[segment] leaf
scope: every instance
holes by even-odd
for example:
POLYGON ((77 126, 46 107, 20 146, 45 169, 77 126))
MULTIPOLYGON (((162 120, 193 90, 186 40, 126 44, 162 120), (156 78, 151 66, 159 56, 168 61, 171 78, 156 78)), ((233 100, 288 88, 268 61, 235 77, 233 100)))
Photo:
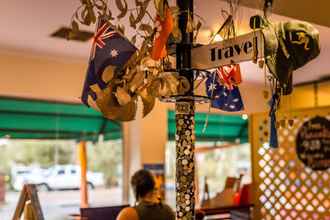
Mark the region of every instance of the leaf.
POLYGON ((174 23, 173 27, 172 34, 176 43, 177 43, 181 42, 182 38, 182 34, 180 29, 179 26, 178 22, 178 18, 176 15, 174 18, 174 23))
POLYGON ((76 34, 72 31, 69 31, 69 32, 67 36, 67 40, 71 40, 71 39, 75 38, 76 34))
POLYGON ((126 105, 131 101, 131 97, 126 89, 121 87, 117 87, 117 89, 115 95, 119 104, 122 106, 126 105))
POLYGON ((200 27, 201 29, 202 24, 200 20, 199 19, 196 25, 195 24, 195 29, 196 33, 194 37, 194 40, 196 40, 199 33, 200 27))
POLYGON ((145 77, 145 73, 143 71, 135 70, 135 73, 129 83, 129 87, 130 91, 134 92, 137 89, 141 86, 143 85, 145 77))
POLYGON ((142 1, 136 0, 135 0, 135 4, 136 6, 140 6, 144 3, 142 1))
POLYGON ((137 16, 135 20, 136 24, 140 22, 141 22, 145 15, 146 15, 148 6, 151 0, 147 0, 143 2, 139 5, 141 6, 139 7, 137 16))
POLYGON ((78 10, 74 13, 74 16, 78 21, 79 17, 78 10))
POLYGON ((109 20, 114 20, 115 19, 112 15, 112 11, 109 9, 108 9, 106 14, 106 18, 109 20))
POLYGON ((129 17, 130 26, 135 29, 136 29, 136 24, 134 15, 131 13, 129 17))
POLYGON ((164 21, 165 15, 165 5, 166 1, 164 0, 154 0, 154 4, 157 12, 157 15, 159 15, 162 21, 163 19, 164 21))
POLYGON ((202 24, 200 20, 198 20, 198 21, 195 28, 195 29, 198 33, 200 29, 202 25, 202 24))
POLYGON ((72 20, 71 24, 72 32, 76 34, 77 33, 79 32, 79 27, 78 23, 74 20, 72 20))
POLYGON ((97 9, 103 11, 107 8, 107 5, 104 1, 100 0, 102 1, 95 1, 94 4, 97 9))
POLYGON ((137 36, 138 35, 134 35, 131 39, 131 43, 134 44, 136 44, 137 36))
POLYGON ((123 25, 118 24, 117 26, 117 30, 120 34, 125 35, 125 26, 123 25))
POLYGON ((115 74, 115 69, 116 67, 112 65, 111 65, 107 67, 106 67, 102 74, 102 81, 107 84, 114 78, 115 74))
POLYGON ((186 32, 188 33, 192 33, 194 30, 194 25, 193 20, 191 16, 190 12, 188 12, 188 18, 186 28, 186 32))
POLYGON ((90 7, 86 6, 82 11, 81 13, 82 23, 88 26, 91 24, 92 20, 92 15, 90 13, 91 10, 90 7))
POLYGON ((145 90, 142 90, 139 94, 142 100, 143 104, 143 117, 145 117, 147 115, 151 112, 155 105, 155 97, 150 94, 147 90, 148 89, 143 89, 145 90))
POLYGON ((97 105, 105 117, 109 119, 123 121, 130 121, 134 119, 135 117, 136 112, 137 108, 136 103, 136 99, 135 97, 131 97, 131 101, 127 104, 123 106, 119 105, 119 104, 116 97, 113 92, 114 92, 114 86, 113 84, 111 85, 105 89, 96 93, 97 97, 96 101, 97 105))
POLYGON ((176 17, 180 14, 180 10, 178 6, 171 6, 170 9, 172 16, 176 17))
POLYGON ((148 5, 143 5, 143 6, 139 8, 137 16, 135 20, 135 24, 140 23, 144 16, 145 16, 148 5))
POLYGON ((128 8, 128 6, 126 0, 116 0, 115 2, 118 9, 119 9, 120 13, 117 17, 119 19, 123 18, 127 14, 128 8))
POLYGON ((93 23, 93 25, 96 21, 96 17, 94 11, 92 7, 88 7, 88 15, 90 23, 89 24, 93 23))
POLYGON ((139 30, 147 32, 149 35, 152 34, 153 30, 152 26, 148 24, 142 24, 139 26, 139 30))
POLYGON ((81 9, 80 15, 80 19, 81 23, 86 25, 87 23, 86 18, 88 14, 88 11, 86 6, 85 9, 84 7, 82 11, 81 9))
POLYGON ((179 76, 179 83, 178 90, 178 94, 184 94, 188 92, 190 90, 191 86, 189 81, 186 77, 182 76, 179 76))

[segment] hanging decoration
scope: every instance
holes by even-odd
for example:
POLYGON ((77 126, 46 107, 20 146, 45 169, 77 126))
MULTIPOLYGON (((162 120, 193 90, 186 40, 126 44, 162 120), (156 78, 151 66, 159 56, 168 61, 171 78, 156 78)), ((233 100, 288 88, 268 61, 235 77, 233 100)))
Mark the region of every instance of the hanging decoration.
POLYGON ((279 100, 280 98, 277 93, 274 93, 269 104, 270 104, 270 111, 269 115, 270 119, 270 142, 269 140, 270 147, 275 148, 279 147, 278 146, 278 142, 277 127, 276 113, 279 106, 280 100, 279 100))
MULTIPOLYGON (((72 18, 72 35, 79 29, 79 24, 90 25, 97 22, 97 27, 93 40, 91 55, 81 99, 84 104, 97 110, 101 111, 104 116, 109 119, 123 121, 129 121, 134 119, 137 111, 137 103, 140 99, 143 104, 143 116, 145 116, 153 109, 155 102, 155 98, 161 98, 182 95, 191 88, 190 82, 184 77, 172 70, 167 57, 167 42, 171 33, 178 41, 181 36, 181 32, 178 27, 178 21, 177 16, 179 15, 177 7, 169 7, 167 0, 155 0, 154 4, 156 11, 155 21, 147 10, 151 0, 139 1, 135 1, 135 7, 132 11, 125 0, 116 0, 115 2, 120 14, 115 18, 107 3, 103 0, 84 0, 74 14, 72 18), (118 21, 128 16, 130 27, 135 30, 136 34, 129 41, 125 36, 125 28, 118 21), (142 38, 142 43, 139 49, 134 45, 138 37, 142 38), (153 26, 148 23, 154 23, 153 26)), ((192 29, 196 30, 201 27, 192 23, 192 29)))
POLYGON ((216 71, 217 74, 219 79, 227 88, 227 89, 232 90, 234 87, 234 85, 237 85, 241 83, 242 82, 242 78, 241 74, 240 65, 238 64, 234 64, 232 65, 228 65, 219 67, 216 71))
MULTIPOLYGON (((283 95, 290 95, 293 90, 293 71, 303 66, 320 54, 319 33, 316 28, 307 22, 295 21, 272 23, 268 20, 269 14, 271 12, 272 2, 271 0, 265 0, 264 17, 258 16, 253 16, 250 20, 250 27, 253 29, 261 28, 264 38, 264 52, 263 56, 268 69, 271 74, 268 79, 271 83, 271 90, 273 94, 270 101, 270 112, 269 114, 271 123, 270 132, 270 145, 276 149, 278 146, 277 133, 276 129, 280 126, 285 127, 287 122, 284 120, 277 122, 276 117, 276 113, 280 106, 280 97, 283 95)), ((289 124, 292 124, 292 119, 288 119, 289 124)))
POLYGON ((262 20, 262 24, 263 28, 262 29, 265 41, 265 49, 264 54, 267 66, 269 70, 277 82, 275 90, 276 89, 284 95, 288 95, 292 93, 292 72, 303 66, 310 61, 318 56, 320 52, 319 41, 319 33, 313 26, 305 22, 292 21, 273 24, 266 20, 262 20))
MULTIPOLYGON (((237 86, 232 84, 231 82, 226 84, 222 84, 218 74, 218 72, 214 72, 213 75, 209 76, 206 82, 207 96, 212 100, 211 102, 211 106, 218 109, 229 112, 233 112, 240 111, 244 110, 244 105, 241 97, 240 92, 237 86)), ((226 81, 229 82, 229 80, 226 81)))
POLYGON ((154 43, 151 54, 152 59, 157 60, 159 60, 163 58, 167 55, 167 51, 166 46, 168 39, 169 36, 173 30, 174 24, 172 13, 168 5, 165 5, 164 12, 161 14, 165 14, 163 19, 160 15, 157 15, 157 25, 156 23, 157 30, 156 39, 155 37, 154 43))
POLYGON ((223 44, 224 48, 217 47, 217 50, 214 44, 211 50, 211 65, 215 65, 220 62, 222 62, 222 58, 230 60, 230 64, 220 66, 214 71, 212 75, 207 76, 206 85, 206 91, 207 95, 210 99, 210 107, 216 108, 228 112, 235 112, 244 110, 244 106, 238 86, 242 81, 241 70, 239 64, 235 64, 235 60, 234 56, 248 56, 253 45, 253 40, 248 37, 242 38, 241 42, 235 42, 236 32, 234 21, 234 17, 237 11, 239 2, 229 1, 229 11, 222 10, 225 21, 216 33, 211 38, 211 42, 214 40, 215 36, 219 34, 224 39, 223 44))
POLYGON ((187 23, 184 27, 186 33, 197 32, 201 25, 199 20, 196 24, 190 11, 179 11, 177 7, 171 7, 166 0, 154 0, 153 4, 156 10, 156 16, 150 15, 148 10, 151 0, 135 1, 135 8, 131 9, 126 0, 116 0, 115 3, 120 13, 115 17, 105 0, 82 0, 81 4, 72 17, 72 34, 79 29, 79 24, 90 25, 98 21, 97 28, 93 41, 91 55, 82 96, 83 103, 102 112, 104 116, 110 119, 122 121, 129 121, 134 119, 137 111, 137 103, 140 99, 143 104, 143 117, 153 110, 156 98, 172 102, 188 98, 187 92, 198 87, 201 83, 196 84, 197 79, 206 85, 206 96, 190 95, 189 99, 199 102, 210 101, 211 107, 230 112, 245 110, 238 86, 242 81, 241 71, 238 62, 246 60, 251 60, 265 70, 265 77, 270 83, 272 93, 269 116, 271 120, 270 137, 271 146, 278 147, 276 131, 278 126, 285 126, 285 120, 278 122, 276 118, 276 113, 280 107, 280 96, 291 94, 293 87, 292 83, 293 71, 301 67, 319 55, 320 51, 318 31, 311 25, 305 22, 295 21, 271 23, 269 18, 273 4, 273 0, 265 0, 263 16, 255 15, 250 20, 250 26, 254 32, 243 36, 236 36, 235 20, 240 0, 228 1, 229 10, 221 10, 224 21, 223 25, 211 36, 210 43, 214 41, 215 35, 219 35, 224 39, 220 43, 203 46, 192 50, 192 62, 194 77, 194 81, 190 82, 185 76, 175 71, 168 59, 167 44, 171 34, 176 42, 180 42, 183 33, 179 26, 178 16, 184 12, 187 16, 187 23), (129 41, 125 36, 125 29, 119 21, 125 17, 129 20, 130 26, 136 33, 129 41), (140 50, 134 45, 138 38, 142 38, 140 50), (266 66, 271 75, 266 74, 266 66), (214 68, 216 69, 211 71, 204 70, 214 68), (212 60, 204 60, 207 56, 212 60))

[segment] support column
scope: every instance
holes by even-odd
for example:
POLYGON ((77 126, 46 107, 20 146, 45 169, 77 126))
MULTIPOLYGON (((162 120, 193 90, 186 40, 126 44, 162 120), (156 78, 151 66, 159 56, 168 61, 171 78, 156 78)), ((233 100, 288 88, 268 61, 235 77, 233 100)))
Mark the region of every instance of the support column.
POLYGON ((131 122, 127 122, 123 123, 122 127, 123 135, 123 200, 124 204, 128 204, 133 201, 130 195, 130 178, 135 171, 141 168, 140 150, 141 144, 141 119, 137 118, 137 119, 131 122))
POLYGON ((191 220, 195 219, 195 189, 194 182, 195 178, 194 155, 195 142, 194 131, 194 102, 187 102, 185 103, 181 102, 176 104, 176 147, 176 152, 177 156, 176 163, 176 194, 177 220, 191 220))
MULTIPOLYGON (((178 220, 195 220, 195 191, 194 180, 195 176, 194 157, 195 138, 194 133, 194 126, 195 122, 194 120, 195 104, 191 99, 179 99, 176 104, 176 181, 176 215, 178 220)), ((193 17, 193 0, 177 0, 177 5, 180 10, 179 21, 179 25, 182 35, 182 41, 177 45, 176 52, 176 62, 177 66, 176 68, 180 75, 185 77, 189 80, 191 87, 189 91, 184 96, 193 96, 193 74, 191 70, 191 53, 193 38, 193 33, 187 33, 186 31, 188 16, 193 17)))
POLYGON ((80 188, 81 200, 80 207, 83 208, 87 208, 89 205, 88 200, 88 196, 87 177, 87 158, 86 143, 85 141, 81 141, 79 144, 79 159, 81 171, 81 181, 80 188))
MULTIPOLYGON (((134 200, 130 196, 130 178, 133 173, 147 164, 165 164, 165 148, 167 141, 167 105, 157 101, 157 102, 152 112, 146 117, 142 119, 138 114, 135 121, 123 123, 123 141, 124 139, 123 148, 124 173, 123 186, 124 184, 123 196, 125 204, 134 200)), ((143 106, 138 106, 141 111, 143 106)))

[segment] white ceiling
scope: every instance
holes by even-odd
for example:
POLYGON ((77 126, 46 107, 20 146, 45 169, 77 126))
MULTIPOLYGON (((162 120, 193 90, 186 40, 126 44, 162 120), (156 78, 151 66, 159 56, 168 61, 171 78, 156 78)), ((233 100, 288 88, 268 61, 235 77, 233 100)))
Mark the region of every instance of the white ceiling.
MULTIPOLYGON (((16 51, 31 54, 50 57, 59 57, 67 59, 81 60, 85 61, 88 58, 90 47, 89 43, 84 43, 52 38, 48 36, 61 26, 68 26, 74 9, 79 5, 79 0, 1 0, 0 3, 1 12, 0 17, 0 51, 16 51)), ((317 59, 295 72, 294 77, 295 83, 299 83, 318 79, 330 75, 330 64, 329 60, 330 54, 330 28, 323 26, 315 25, 320 32, 321 48, 321 54, 317 59)), ((206 22, 203 30, 198 41, 204 42, 212 30, 215 31, 222 23, 221 9, 227 7, 225 2, 218 0, 195 0, 195 12, 204 18, 206 22)), ((254 65, 250 63, 243 63, 242 68, 246 82, 263 82, 262 72, 254 65)), ((259 10, 242 7, 239 11, 237 19, 239 32, 243 33, 249 31, 247 27, 249 17, 259 12, 259 10)), ((271 19, 275 20, 288 20, 290 18, 273 15, 271 19)), ((88 29, 92 30, 95 28, 91 27, 88 29)), ((281 4, 285 4, 283 0, 281 4)))

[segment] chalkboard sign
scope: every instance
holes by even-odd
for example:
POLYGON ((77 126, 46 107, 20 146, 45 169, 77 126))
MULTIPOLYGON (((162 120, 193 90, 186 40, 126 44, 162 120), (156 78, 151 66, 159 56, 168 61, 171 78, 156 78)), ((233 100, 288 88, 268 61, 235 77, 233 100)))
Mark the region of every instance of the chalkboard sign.
POLYGON ((302 126, 299 130, 297 135, 296 142, 296 147, 298 158, 307 166, 315 170, 325 170, 330 168, 330 122, 327 118, 317 116, 306 122, 302 126))

